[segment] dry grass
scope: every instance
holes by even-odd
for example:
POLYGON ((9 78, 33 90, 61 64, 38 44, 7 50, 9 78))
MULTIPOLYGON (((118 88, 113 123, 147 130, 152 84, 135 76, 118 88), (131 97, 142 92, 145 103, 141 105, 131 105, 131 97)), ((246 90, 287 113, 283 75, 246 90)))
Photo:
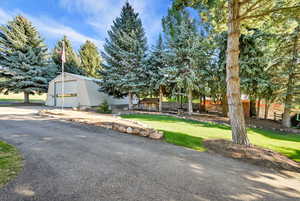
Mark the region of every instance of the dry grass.
MULTIPOLYGON (((14 94, 5 95, 1 93, 0 94, 0 102, 23 102, 24 99, 24 95, 22 93, 14 94)), ((35 103, 38 102, 44 102, 46 100, 47 94, 45 93, 46 94, 36 95, 30 95, 30 101, 35 103)))

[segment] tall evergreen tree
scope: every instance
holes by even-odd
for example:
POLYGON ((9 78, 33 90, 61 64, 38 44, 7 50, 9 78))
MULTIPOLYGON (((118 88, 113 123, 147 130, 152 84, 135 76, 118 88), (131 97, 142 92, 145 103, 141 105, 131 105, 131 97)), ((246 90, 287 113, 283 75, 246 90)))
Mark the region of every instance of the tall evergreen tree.
MULTIPOLYGON (((242 34, 240 40, 240 66, 241 86, 243 93, 248 94, 250 98, 250 110, 251 116, 256 116, 256 101, 259 96, 265 96, 262 94, 263 90, 259 90, 268 86, 265 85, 271 81, 269 76, 265 72, 268 65, 267 62, 267 55, 265 54, 267 47, 267 35, 259 30, 248 30, 248 34, 242 34)), ((212 88, 213 93, 212 96, 219 95, 221 98, 223 114, 225 116, 227 115, 228 109, 226 93, 226 60, 227 38, 227 32, 222 32, 215 37, 216 49, 218 59, 216 64, 211 68, 211 72, 212 76, 210 85, 213 89, 212 88)))
POLYGON ((48 83, 55 75, 57 69, 52 65, 50 63, 47 47, 36 29, 29 20, 22 16, 16 16, 13 20, 8 22, 8 24, 0 27, 0 66, 2 67, 0 70, 0 77, 3 77, 0 82, 0 92, 7 94, 11 92, 14 93, 24 92, 24 102, 29 104, 29 95, 31 94, 47 92, 48 83))
POLYGON ((214 99, 220 100, 220 101, 222 105, 222 114, 223 116, 227 116, 228 112, 228 106, 226 92, 226 60, 227 38, 227 32, 222 32, 215 35, 214 35, 212 43, 214 43, 215 47, 215 49, 216 59, 212 61, 213 62, 209 65, 208 72, 209 70, 208 83, 211 92, 210 96, 214 99))
POLYGON ((127 1, 122 8, 120 17, 117 17, 114 21, 110 31, 108 31, 108 37, 104 46, 103 59, 104 57, 106 63, 102 64, 104 70, 101 72, 103 81, 102 86, 103 90, 113 96, 121 96, 128 95, 129 99, 129 109, 132 109, 132 94, 138 95, 146 86, 145 60, 147 47, 147 42, 145 34, 139 14, 135 12, 131 5, 127 1))
POLYGON ((156 44, 152 49, 150 52, 147 64, 147 72, 149 79, 148 89, 155 94, 159 94, 159 112, 162 112, 162 101, 164 93, 164 91, 165 93, 167 88, 166 75, 164 70, 167 66, 166 62, 165 61, 165 48, 163 40, 162 35, 160 34, 156 44))
POLYGON ((250 116, 252 117, 256 116, 256 103, 258 96, 259 92, 259 88, 263 83, 267 83, 269 78, 265 73, 266 68, 268 65, 266 56, 267 50, 267 41, 266 34, 261 31, 257 29, 252 30, 248 30, 249 34, 242 34, 240 38, 240 68, 241 84, 241 88, 244 93, 249 95, 250 103, 250 116))
POLYGON ((80 63, 80 59, 79 57, 73 49, 70 39, 69 41, 66 35, 60 40, 58 41, 53 50, 52 54, 52 58, 53 62, 57 65, 61 72, 62 63, 61 62, 61 56, 63 44, 63 40, 65 44, 65 53, 66 61, 64 64, 64 71, 70 73, 82 75, 84 75, 84 71, 81 67, 80 63))
POLYGON ((275 82, 281 85, 280 95, 281 95, 283 100, 284 106, 283 120, 282 122, 283 126, 288 127, 292 126, 291 125, 290 115, 294 106, 299 104, 300 96, 300 80, 299 82, 300 74, 300 19, 296 20, 297 25, 292 32, 288 34, 280 35, 279 38, 277 50, 275 53, 276 57, 274 64, 275 68, 274 71, 278 72, 275 82))
POLYGON ((226 24, 228 33, 226 65, 227 73, 227 94, 229 105, 229 111, 230 121, 232 128, 232 139, 235 144, 249 145, 249 140, 247 134, 241 101, 239 67, 239 40, 242 29, 246 27, 250 27, 252 28, 261 26, 263 21, 269 20, 277 24, 284 22, 288 18, 292 16, 296 17, 300 15, 300 4, 299 0, 279 0, 277 1, 263 0, 187 0, 174 0, 177 8, 188 6, 191 6, 200 9, 202 14, 204 12, 213 19, 215 25, 222 25, 226 24), (205 5, 206 9, 202 9, 205 5))
POLYGON ((268 65, 264 67, 264 70, 260 76, 264 78, 259 82, 258 87, 258 94, 257 92, 258 99, 257 118, 259 118, 260 110, 260 105, 261 99, 264 99, 265 103, 264 118, 267 119, 268 117, 269 110, 270 104, 277 100, 278 100, 278 90, 280 89, 281 85, 281 83, 278 83, 275 81, 278 75, 278 72, 274 71, 274 68, 273 68, 268 65))
POLYGON ((185 91, 188 98, 188 113, 191 115, 193 111, 192 104, 193 95, 193 91, 198 91, 204 86, 203 77, 205 69, 209 60, 207 46, 203 37, 198 31, 197 26, 195 20, 190 17, 188 12, 184 10, 180 11, 177 11, 173 9, 170 9, 167 16, 163 19, 163 23, 164 31, 166 35, 168 48, 167 49, 167 54, 166 58, 168 63, 168 68, 166 68, 165 72, 168 76, 169 81, 174 84, 175 88, 173 88, 179 92, 185 91))
POLYGON ((84 71, 87 76, 93 77, 97 78, 100 77, 99 71, 101 70, 101 64, 102 60, 97 48, 95 44, 88 40, 80 47, 79 54, 81 62, 81 67, 84 71))

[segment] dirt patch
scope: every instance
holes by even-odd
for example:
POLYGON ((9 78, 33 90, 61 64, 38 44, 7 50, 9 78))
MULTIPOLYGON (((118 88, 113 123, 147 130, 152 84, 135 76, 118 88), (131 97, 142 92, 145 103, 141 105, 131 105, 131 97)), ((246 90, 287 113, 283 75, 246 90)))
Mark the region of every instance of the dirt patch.
POLYGON ((282 126, 281 122, 273 120, 267 119, 261 119, 250 118, 246 119, 247 126, 251 128, 260 128, 262 129, 276 131, 284 133, 289 133, 300 134, 300 129, 294 128, 287 128, 282 126))
POLYGON ((248 163, 254 164, 260 166, 280 170, 287 170, 296 172, 300 172, 300 164, 290 159, 285 156, 273 151, 255 146, 254 145, 248 146, 239 145, 235 144, 230 141, 222 139, 207 139, 209 140, 204 140, 203 144, 208 150, 210 152, 216 153, 226 157, 228 157, 244 161, 248 163))
MULTIPOLYGON (((245 119, 247 127, 252 128, 257 128, 274 131, 285 133, 289 133, 300 134, 300 129, 292 128, 286 128, 282 126, 281 122, 272 120, 270 119, 261 119, 251 118, 247 118, 245 119)), ((195 114, 192 116, 184 116, 187 118, 200 121, 203 122, 212 122, 222 124, 230 124, 230 121, 228 117, 223 117, 216 113, 214 114, 195 114)))

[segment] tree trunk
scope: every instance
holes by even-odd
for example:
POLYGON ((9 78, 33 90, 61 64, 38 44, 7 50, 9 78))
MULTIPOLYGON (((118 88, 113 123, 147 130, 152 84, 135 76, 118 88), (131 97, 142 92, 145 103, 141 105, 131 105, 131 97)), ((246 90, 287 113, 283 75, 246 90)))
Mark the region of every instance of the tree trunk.
POLYGON ((180 102, 180 109, 183 109, 183 102, 182 89, 181 89, 180 102))
POLYGON ((256 117, 258 120, 260 117, 260 110, 261 98, 259 98, 258 101, 257 109, 256 114, 257 114, 256 117))
POLYGON ((226 94, 225 92, 222 96, 222 115, 225 117, 229 116, 228 115, 228 103, 226 94))
POLYGON ((239 0, 229 0, 228 11, 228 33, 227 50, 226 65, 227 79, 226 77, 227 85, 227 94, 229 110, 229 114, 232 130, 232 139, 234 143, 239 144, 245 145, 249 145, 249 141, 247 135, 243 110, 241 99, 240 87, 239 66, 239 49, 240 27, 240 22, 238 18, 240 9, 239 0))
POLYGON ((192 89, 188 89, 188 114, 191 115, 192 115, 193 111, 192 99, 193 99, 192 93, 192 89))
POLYGON ((128 95, 128 109, 131 110, 133 109, 132 96, 132 92, 129 92, 128 95))
POLYGON ((250 97, 250 117, 255 117, 257 115, 256 112, 256 98, 251 96, 250 97))
POLYGON ((205 95, 201 98, 203 98, 203 112, 206 112, 206 96, 205 95))
MULTIPOLYGON (((287 128, 291 127, 291 118, 290 116, 292 104, 292 94, 290 93, 288 93, 285 99, 284 103, 285 103, 283 115, 282 124, 285 127, 289 127, 287 128)), ((290 87, 289 86, 287 91, 289 92, 289 88, 292 88, 290 87)))
POLYGON ((267 98, 265 101, 265 110, 264 119, 268 119, 269 107, 270 106, 269 101, 267 98))
POLYGON ((203 95, 199 94, 199 111, 201 114, 202 110, 202 96, 203 95))
POLYGON ((30 103, 29 98, 29 93, 28 92, 24 92, 24 103, 30 103))
POLYGON ((159 89, 159 112, 162 112, 162 108, 163 94, 162 86, 160 86, 159 89))
POLYGON ((205 106, 206 102, 206 99, 204 95, 203 97, 200 93, 200 112, 205 112, 206 108, 205 106))

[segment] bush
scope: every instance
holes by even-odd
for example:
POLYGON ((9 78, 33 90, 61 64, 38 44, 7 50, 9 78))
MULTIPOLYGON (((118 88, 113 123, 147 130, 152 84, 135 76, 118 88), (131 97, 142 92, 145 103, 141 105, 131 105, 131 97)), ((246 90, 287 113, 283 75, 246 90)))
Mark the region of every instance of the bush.
POLYGON ((295 115, 291 117, 291 123, 292 127, 296 127, 296 128, 300 129, 300 121, 299 119, 300 115, 299 117, 300 114, 295 114, 295 115))
POLYGON ((110 114, 112 113, 112 111, 109 106, 107 101, 105 100, 97 109, 96 111, 99 113, 110 114))

